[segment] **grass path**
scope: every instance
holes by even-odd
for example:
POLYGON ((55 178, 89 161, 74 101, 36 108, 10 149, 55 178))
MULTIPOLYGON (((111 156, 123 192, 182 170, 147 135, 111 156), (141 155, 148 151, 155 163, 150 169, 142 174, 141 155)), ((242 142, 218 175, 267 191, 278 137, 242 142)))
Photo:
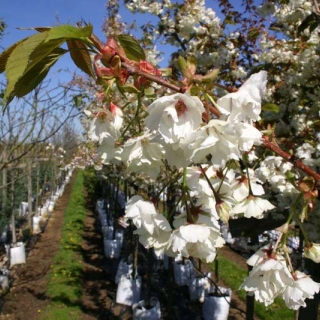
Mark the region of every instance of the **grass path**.
POLYGON ((81 246, 84 222, 86 215, 84 189, 83 173, 79 171, 76 178, 64 216, 64 223, 61 233, 60 246, 52 261, 51 268, 50 278, 47 289, 46 296, 52 301, 41 313, 40 319, 47 320, 64 320, 79 319, 81 312, 81 308, 82 288, 80 279, 83 272, 83 264, 81 252, 81 246))

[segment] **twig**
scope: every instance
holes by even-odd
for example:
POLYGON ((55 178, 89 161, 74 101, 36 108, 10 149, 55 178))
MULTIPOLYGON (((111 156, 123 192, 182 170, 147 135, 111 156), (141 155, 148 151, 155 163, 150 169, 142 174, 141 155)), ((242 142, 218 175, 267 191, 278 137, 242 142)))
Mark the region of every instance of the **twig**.
POLYGON ((185 93, 186 92, 186 88, 184 87, 180 87, 170 83, 163 79, 157 76, 144 72, 125 62, 122 62, 121 65, 123 67, 131 74, 135 74, 136 75, 141 76, 151 81, 155 82, 173 90, 181 93, 185 93))
POLYGON ((296 167, 303 171, 310 176, 314 178, 317 186, 320 186, 320 175, 313 170, 309 167, 305 165, 302 161, 297 159, 292 155, 286 152, 281 149, 276 145, 268 140, 268 137, 264 136, 262 137, 263 141, 263 145, 267 148, 291 163, 296 167))

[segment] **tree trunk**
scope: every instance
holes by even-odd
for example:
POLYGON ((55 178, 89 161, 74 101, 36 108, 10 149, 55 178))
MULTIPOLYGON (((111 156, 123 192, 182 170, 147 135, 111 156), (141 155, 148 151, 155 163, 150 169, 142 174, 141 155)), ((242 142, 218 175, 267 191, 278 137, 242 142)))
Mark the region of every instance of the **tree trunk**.
POLYGON ((11 170, 11 193, 12 191, 11 198, 11 223, 12 239, 12 243, 16 243, 17 241, 16 237, 15 218, 15 195, 14 172, 15 169, 13 167, 11 170))
MULTIPOLYGON (((246 320, 253 320, 254 318, 254 295, 247 293, 246 296, 246 320)), ((248 264, 248 271, 249 273, 252 269, 252 266, 249 266, 248 264)))
POLYGON ((7 170, 5 167, 2 171, 2 213, 5 217, 7 214, 7 170))
POLYGON ((32 230, 32 191, 32 163, 30 158, 28 158, 27 169, 27 180, 28 198, 28 213, 29 211, 28 218, 28 227, 32 230))
POLYGON ((40 171, 39 165, 40 163, 37 164, 36 173, 36 188, 35 197, 36 195, 35 202, 35 215, 38 216, 39 214, 38 210, 39 204, 39 197, 40 199, 39 190, 39 183, 40 175, 39 171, 40 171))

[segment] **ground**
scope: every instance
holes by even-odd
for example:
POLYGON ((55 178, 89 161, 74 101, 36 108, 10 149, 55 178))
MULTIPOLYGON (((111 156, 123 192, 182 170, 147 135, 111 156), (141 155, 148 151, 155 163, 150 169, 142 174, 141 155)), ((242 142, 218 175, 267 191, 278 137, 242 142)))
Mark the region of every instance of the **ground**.
MULTIPOLYGON (((37 320, 42 311, 50 302, 45 293, 52 259, 58 248, 64 212, 69 199, 75 177, 72 177, 70 183, 66 186, 64 194, 60 197, 43 233, 33 238, 27 246, 27 264, 13 266, 10 271, 12 285, 10 291, 0 298, 0 319, 17 320, 37 320)), ((105 259, 103 252, 103 240, 97 224, 97 220, 92 207, 88 202, 87 215, 85 222, 85 232, 83 237, 82 250, 84 261, 84 273, 81 280, 83 284, 83 296, 81 304, 82 313, 80 320, 109 319, 132 319, 131 307, 115 304, 116 288, 114 278, 117 262, 105 259)), ((186 288, 182 288, 174 297, 173 314, 175 319, 194 320, 201 319, 201 303, 189 303, 186 288)), ((245 319, 245 304, 237 296, 236 292, 233 292, 229 319, 245 319)), ((165 287, 161 287, 161 278, 167 276, 160 273, 155 278, 158 282, 156 288, 159 292, 163 318, 167 318, 166 302, 162 303, 168 296, 165 287)), ((220 253, 240 265, 246 267, 245 259, 226 246, 220 253)))

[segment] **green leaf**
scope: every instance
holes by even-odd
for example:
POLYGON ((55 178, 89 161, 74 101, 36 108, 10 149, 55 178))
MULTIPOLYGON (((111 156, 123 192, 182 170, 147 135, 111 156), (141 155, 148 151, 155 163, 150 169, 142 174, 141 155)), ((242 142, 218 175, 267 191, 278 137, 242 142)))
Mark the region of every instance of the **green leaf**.
POLYGON ((127 57, 131 60, 138 61, 142 60, 146 60, 146 57, 144 52, 138 41, 133 38, 132 36, 128 35, 118 35, 116 38, 125 52, 127 57))
POLYGON ((235 25, 236 23, 233 18, 232 15, 228 15, 223 22, 223 24, 226 24, 235 25))
POLYGON ((28 65, 29 69, 36 65, 37 63, 41 61, 55 49, 59 47, 64 43, 64 39, 55 39, 48 42, 41 43, 32 53, 30 56, 30 61, 28 65))
POLYGON ((35 28, 31 28, 39 32, 42 32, 49 31, 53 28, 51 27, 33 27, 35 28))
POLYGON ((180 70, 183 76, 188 79, 191 79, 193 75, 189 69, 187 63, 187 61, 181 56, 179 56, 177 60, 177 63, 180 70))
POLYGON ((57 61, 61 56, 67 52, 67 50, 60 48, 55 48, 52 52, 45 57, 38 63, 29 67, 25 73, 20 79, 17 83, 14 90, 16 96, 21 97, 27 94, 37 87, 45 77, 48 73, 50 69, 57 61))
POLYGON ((216 106, 216 101, 215 103, 214 99, 210 94, 206 93, 205 92, 205 96, 204 94, 206 100, 209 100, 212 105, 215 106, 216 106))
POLYGON ((253 28, 251 29, 250 29, 247 36, 249 40, 254 41, 256 41, 258 37, 259 37, 261 32, 260 31, 258 28, 253 28))
POLYGON ((298 27, 298 35, 300 35, 305 29, 309 28, 309 31, 312 32, 319 24, 319 19, 317 15, 314 12, 312 13, 304 19, 298 27))
POLYGON ((319 25, 319 21, 315 21, 311 23, 309 27, 309 30, 311 34, 319 25))
POLYGON ((14 44, 2 52, 0 56, 0 73, 3 73, 5 70, 5 66, 6 68, 7 61, 9 57, 15 48, 21 43, 27 39, 27 38, 24 39, 19 41, 14 44))
POLYGON ((46 38, 48 34, 47 32, 44 32, 31 36, 20 43, 14 48, 9 57, 7 61, 5 71, 6 71, 6 75, 8 82, 4 97, 4 101, 11 95, 17 82, 22 76, 27 68, 31 55, 37 46, 43 42, 46 38))
MULTIPOLYGON (((38 44, 30 54, 27 61, 27 67, 19 71, 23 73, 19 75, 19 77, 14 78, 14 81, 10 82, 10 76, 7 72, 8 84, 6 92, 4 97, 4 101, 6 105, 16 96, 19 97, 23 96, 23 92, 29 93, 33 89, 39 84, 39 79, 43 80, 45 75, 48 73, 49 69, 54 63, 48 63, 48 70, 45 72, 43 72, 43 61, 46 61, 47 57, 50 61, 52 58, 50 54, 65 41, 62 39, 55 39, 48 42, 42 42, 38 44)), ((46 37, 47 33, 45 34, 37 34, 39 35, 43 35, 42 38, 46 37)))
POLYGON ((20 30, 31 30, 41 32, 48 31, 53 28, 51 27, 31 27, 29 28, 17 28, 20 30))
POLYGON ((70 55, 76 66, 93 78, 95 78, 95 74, 92 67, 92 62, 90 56, 90 55, 86 46, 84 43, 78 40, 67 40, 68 50, 69 48, 70 55))
POLYGON ((289 170, 285 172, 286 179, 290 181, 293 185, 297 184, 295 183, 296 179, 295 175, 290 171, 289 170))
POLYGON ((172 76, 172 68, 162 68, 158 70, 161 72, 161 73, 163 77, 167 77, 172 76))
POLYGON ((89 25, 82 28, 78 28, 70 25, 59 25, 61 26, 51 28, 48 32, 48 36, 46 40, 47 41, 55 39, 66 39, 64 40, 71 39, 80 39, 88 37, 92 34, 92 29, 93 31, 92 25, 89 25))
POLYGON ((135 87, 136 86, 129 84, 128 84, 121 86, 121 87, 123 91, 124 92, 137 94, 141 92, 135 87))
POLYGON ((195 76, 196 70, 197 61, 196 63, 196 57, 192 55, 189 55, 187 58, 187 66, 193 76, 194 74, 195 76))
POLYGON ((199 88, 198 86, 193 86, 195 85, 191 86, 190 91, 190 95, 198 96, 199 94, 200 89, 199 88))
POLYGON ((205 82, 213 82, 218 77, 219 73, 219 69, 215 69, 211 71, 210 72, 203 76, 202 77, 202 81, 205 82))
POLYGON ((271 103, 268 103, 264 105, 263 104, 262 109, 263 111, 267 111, 274 112, 278 113, 279 111, 279 106, 275 104, 271 103))
POLYGON ((79 95, 75 95, 73 98, 73 101, 76 107, 77 107, 81 106, 83 102, 83 98, 82 94, 77 94, 79 95))
POLYGON ((150 88, 145 88, 144 91, 145 95, 150 98, 151 96, 151 98, 156 97, 155 90, 153 87, 148 87, 150 88))
POLYGON ((116 84, 119 91, 124 97, 125 95, 125 93, 130 93, 137 94, 141 92, 135 87, 136 86, 129 84, 123 85, 119 82, 121 81, 116 81, 116 84))

